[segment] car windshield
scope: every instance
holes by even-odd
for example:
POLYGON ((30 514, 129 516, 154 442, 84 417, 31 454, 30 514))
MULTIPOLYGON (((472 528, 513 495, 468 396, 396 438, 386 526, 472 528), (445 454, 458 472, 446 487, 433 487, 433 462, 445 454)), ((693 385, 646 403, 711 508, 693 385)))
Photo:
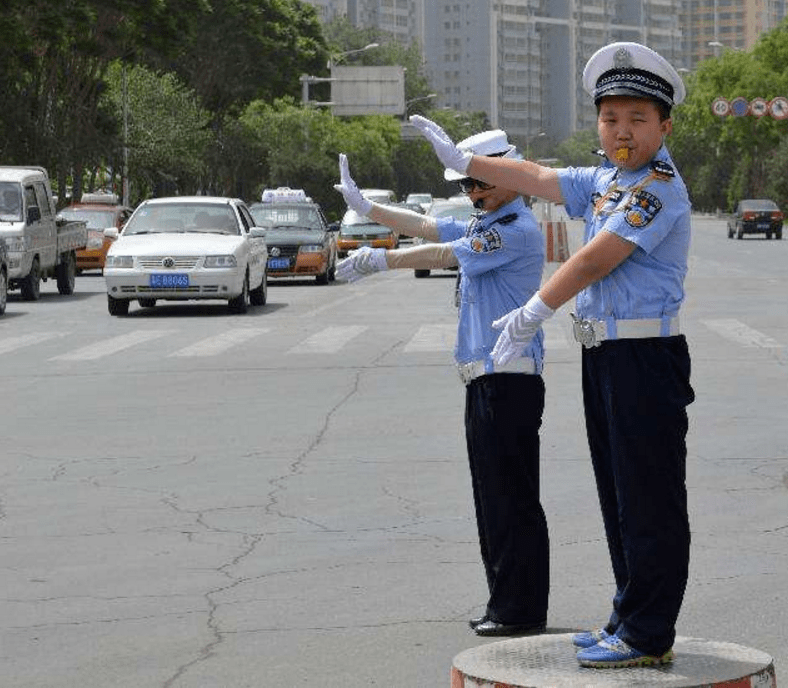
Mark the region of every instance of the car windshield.
POLYGON ((275 205, 257 204, 249 208, 257 225, 266 226, 270 221, 272 228, 322 229, 320 219, 316 208, 304 205, 275 205))
POLYGON ((752 200, 745 200, 741 201, 741 211, 773 211, 778 210, 776 203, 770 200, 765 200, 756 199, 752 200))
POLYGON ((360 215, 352 210, 348 210, 345 214, 341 223, 339 232, 341 236, 360 235, 360 234, 369 235, 386 235, 392 231, 387 227, 371 221, 368 217, 360 215))
POLYGON ((406 203, 429 203, 432 199, 431 194, 409 194, 406 199, 406 203))
POLYGON ((0 220, 9 221, 22 221, 21 187, 19 183, 13 182, 0 182, 0 220))
POLYGON ((458 220, 469 220, 475 212, 474 206, 470 203, 435 205, 430 208, 427 214, 434 217, 453 217, 458 220))
POLYGON ((113 211, 97 209, 87 209, 65 208, 58 214, 67 220, 72 221, 85 221, 88 229, 101 230, 115 226, 115 215, 113 211))
POLYGON ((123 234, 128 235, 152 233, 211 233, 237 235, 241 233, 233 209, 228 204, 218 204, 174 202, 172 203, 146 203, 138 209, 125 227, 123 234))

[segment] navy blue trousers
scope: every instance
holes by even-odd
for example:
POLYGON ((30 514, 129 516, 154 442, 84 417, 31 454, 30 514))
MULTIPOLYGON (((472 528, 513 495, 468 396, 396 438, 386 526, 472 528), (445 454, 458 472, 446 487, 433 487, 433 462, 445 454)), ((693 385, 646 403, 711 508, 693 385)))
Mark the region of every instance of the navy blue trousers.
POLYGON ((661 655, 674 645, 676 620, 682 603, 688 575, 690 540, 686 485, 686 437, 688 426, 686 406, 695 399, 690 383, 690 357, 684 336, 657 338, 612 340, 592 349, 582 349, 582 378, 587 435, 616 586, 611 617, 605 629, 648 655, 661 655))
POLYGON ((511 373, 482 375, 466 387, 465 429, 481 553, 489 591, 486 614, 494 621, 510 624, 540 624, 546 622, 549 590, 549 542, 546 518, 540 501, 539 430, 542 420, 545 389, 541 376, 511 373))

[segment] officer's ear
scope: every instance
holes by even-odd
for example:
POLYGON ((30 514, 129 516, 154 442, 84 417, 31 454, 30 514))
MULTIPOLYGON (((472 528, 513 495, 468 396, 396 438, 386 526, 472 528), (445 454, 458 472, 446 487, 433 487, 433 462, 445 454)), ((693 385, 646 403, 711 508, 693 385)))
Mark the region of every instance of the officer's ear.
POLYGON ((668 118, 661 121, 660 124, 661 131, 663 138, 672 134, 672 118, 668 118))

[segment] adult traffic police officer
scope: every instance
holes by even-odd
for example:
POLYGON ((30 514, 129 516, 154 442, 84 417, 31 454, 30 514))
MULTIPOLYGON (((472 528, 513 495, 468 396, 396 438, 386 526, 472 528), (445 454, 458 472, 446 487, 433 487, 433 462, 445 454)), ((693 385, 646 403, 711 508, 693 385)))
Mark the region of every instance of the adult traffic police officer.
MULTIPOLYGON (((517 192, 479 182, 447 169, 444 177, 456 181, 482 214, 469 222, 448 218, 438 219, 396 207, 377 204, 362 198, 349 172, 347 159, 340 155, 340 191, 351 209, 403 234, 425 238, 431 243, 395 250, 361 248, 337 265, 337 278, 352 281, 378 271, 395 268, 426 269, 457 267, 461 270, 458 331, 454 355, 466 392, 465 427, 479 540, 489 593, 484 615, 469 621, 477 635, 510 635, 542 632, 546 624, 549 584, 549 541, 545 515, 540 501, 539 432, 544 404, 543 363, 543 336, 541 331, 521 345, 506 364, 495 364, 490 356, 498 334, 491 323, 528 299, 539 289, 544 262, 544 240, 531 211, 517 192)), ((475 155, 513 159, 519 157, 502 130, 484 131, 458 144, 475 155)))
POLYGON ((690 231, 690 205, 685 187, 663 143, 672 128, 671 107, 684 98, 684 86, 675 69, 656 52, 636 43, 615 43, 598 50, 586 65, 582 83, 597 104, 599 142, 612 165, 588 168, 549 169, 527 161, 515 162, 472 156, 456 147, 438 125, 419 117, 410 119, 429 139, 445 166, 491 183, 565 204, 569 214, 586 220, 585 245, 555 272, 530 300, 495 323, 502 330, 492 355, 497 364, 505 363, 557 308, 576 295, 575 335, 582 344, 582 377, 587 434, 616 586, 611 616, 603 628, 574 635, 580 665, 602 668, 654 665, 671 661, 676 622, 687 582, 690 540, 685 479, 687 418, 686 407, 693 399, 687 343, 679 331, 678 313, 683 299, 690 231))

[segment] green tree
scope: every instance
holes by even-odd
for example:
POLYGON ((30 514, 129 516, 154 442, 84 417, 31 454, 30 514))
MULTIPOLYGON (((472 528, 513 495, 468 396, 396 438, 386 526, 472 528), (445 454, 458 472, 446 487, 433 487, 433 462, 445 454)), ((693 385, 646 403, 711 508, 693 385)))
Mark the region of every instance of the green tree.
POLYGON ((788 71, 780 56, 788 56, 788 24, 784 21, 779 27, 761 37, 751 52, 724 50, 719 57, 702 61, 694 72, 686 77, 687 97, 684 103, 674 108, 674 132, 668 143, 672 154, 687 184, 694 207, 705 210, 723 209, 730 212, 741 197, 773 196, 782 205, 788 204, 788 196, 784 192, 779 178, 788 175, 788 165, 783 162, 784 123, 767 115, 759 118, 751 115, 718 117, 710 107, 717 96, 731 101, 739 96, 749 101, 758 96, 767 100, 788 93, 788 71))
MULTIPOLYGON (((128 138, 130 187, 133 203, 148 196, 193 193, 204 190, 207 178, 206 173, 205 152, 210 141, 210 113, 201 107, 195 94, 172 74, 158 74, 143 66, 126 67, 129 134, 128 138)), ((117 61, 111 66, 106 78, 109 87, 102 101, 102 108, 116 116, 123 111, 123 65, 117 61)), ((118 145, 112 152, 110 159, 117 170, 122 164, 122 140, 118 140, 118 145)))

